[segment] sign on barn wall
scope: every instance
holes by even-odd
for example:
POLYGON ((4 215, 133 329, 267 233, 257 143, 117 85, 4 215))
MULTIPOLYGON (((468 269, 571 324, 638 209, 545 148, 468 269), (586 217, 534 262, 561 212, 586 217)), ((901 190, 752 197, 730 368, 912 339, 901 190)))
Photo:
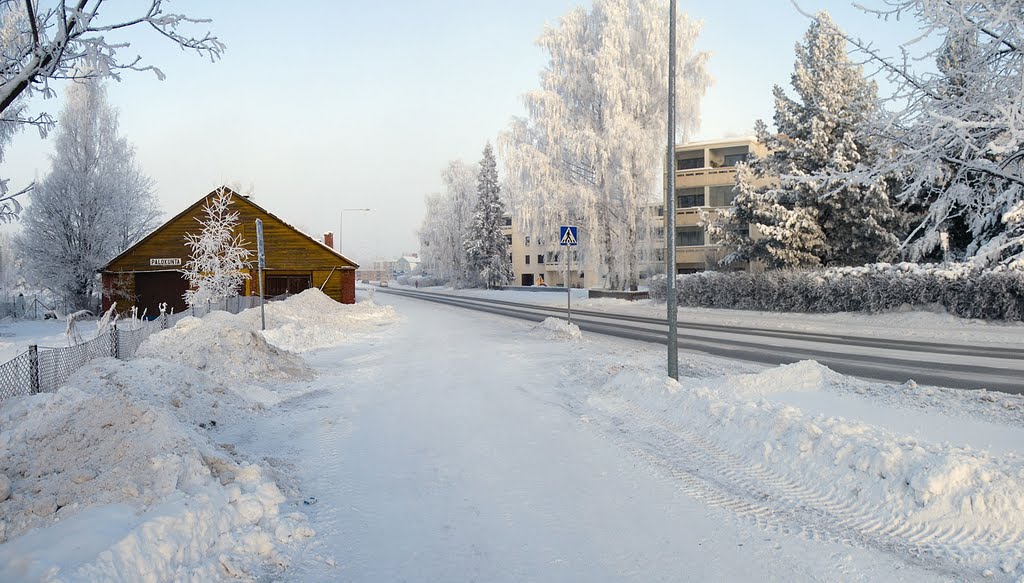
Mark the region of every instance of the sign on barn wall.
POLYGON ((150 266, 182 266, 182 258, 150 258, 150 266))

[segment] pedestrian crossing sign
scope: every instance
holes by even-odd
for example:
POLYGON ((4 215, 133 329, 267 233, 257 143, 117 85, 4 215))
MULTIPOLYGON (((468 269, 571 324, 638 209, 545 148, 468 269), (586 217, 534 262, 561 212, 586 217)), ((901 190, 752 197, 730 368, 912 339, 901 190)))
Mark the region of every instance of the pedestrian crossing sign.
POLYGON ((577 236, 577 226, 560 226, 560 246, 576 246, 578 241, 577 236))

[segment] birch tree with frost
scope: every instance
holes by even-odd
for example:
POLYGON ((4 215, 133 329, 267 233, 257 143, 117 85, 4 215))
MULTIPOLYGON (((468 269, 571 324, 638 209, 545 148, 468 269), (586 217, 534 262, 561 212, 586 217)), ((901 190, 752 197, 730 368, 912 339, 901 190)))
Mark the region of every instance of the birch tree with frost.
POLYGON ((71 84, 66 92, 65 105, 60 114, 50 172, 30 194, 31 204, 24 212, 24 229, 16 238, 15 243, 27 274, 37 283, 60 294, 78 309, 93 309, 96 292, 98 268, 139 240, 157 226, 160 213, 151 180, 137 164, 133 147, 119 132, 118 113, 107 101, 105 88, 101 79, 85 79, 71 84))
MULTIPOLYGON (((637 288, 640 258, 654 237, 643 237, 645 206, 661 200, 664 177, 668 71, 668 3, 661 0, 596 0, 589 11, 578 7, 544 30, 537 43, 548 54, 548 64, 541 73, 541 87, 524 95, 528 116, 514 120, 498 140, 514 204, 524 234, 536 240, 554 240, 562 224, 579 224, 581 260, 607 274, 607 287, 618 289, 637 288)), ((708 54, 693 51, 700 26, 683 15, 677 21, 677 135, 682 142, 699 126, 699 103, 711 81, 705 67, 708 54)))
POLYGON ((239 222, 239 213, 230 209, 232 202, 232 192, 222 187, 203 205, 203 216, 195 218, 201 227, 198 234, 187 233, 185 237, 191 256, 184 266, 184 275, 191 287, 183 296, 188 306, 200 306, 225 299, 237 294, 242 284, 250 278, 251 258, 252 254, 241 234, 236 234, 235 229, 239 222))
MULTIPOLYGON (((155 66, 144 62, 140 56, 127 54, 131 43, 116 40, 127 29, 148 27, 178 46, 214 60, 223 54, 225 46, 209 33, 193 35, 183 31, 191 25, 206 23, 210 21, 164 10, 165 0, 152 0, 136 3, 124 19, 108 20, 104 0, 49 1, 39 0, 0 0, 0 160, 14 133, 27 126, 35 126, 43 138, 55 123, 47 113, 30 114, 25 103, 35 94, 48 98, 56 96, 50 82, 57 80, 109 77, 119 80, 123 71, 150 71, 162 80, 165 75, 155 66)), ((0 221, 11 221, 22 210, 17 197, 30 190, 30 186, 16 192, 9 191, 8 180, 0 179, 0 221)))
POLYGON ((442 174, 443 192, 426 196, 426 212, 418 234, 419 236, 423 270, 455 287, 462 284, 465 271, 465 236, 471 222, 476 198, 477 173, 472 166, 460 160, 450 162, 442 174))

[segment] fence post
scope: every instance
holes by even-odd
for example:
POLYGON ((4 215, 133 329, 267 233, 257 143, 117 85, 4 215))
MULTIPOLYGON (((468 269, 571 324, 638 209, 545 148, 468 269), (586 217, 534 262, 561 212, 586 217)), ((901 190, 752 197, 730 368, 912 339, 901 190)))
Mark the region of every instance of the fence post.
POLYGON ((120 358, 119 352, 119 346, 117 328, 116 322, 111 324, 110 332, 111 336, 111 356, 116 358, 120 358))
POLYGON ((30 394, 35 394, 40 392, 39 374, 38 355, 38 349, 37 345, 29 345, 29 352, 30 394))

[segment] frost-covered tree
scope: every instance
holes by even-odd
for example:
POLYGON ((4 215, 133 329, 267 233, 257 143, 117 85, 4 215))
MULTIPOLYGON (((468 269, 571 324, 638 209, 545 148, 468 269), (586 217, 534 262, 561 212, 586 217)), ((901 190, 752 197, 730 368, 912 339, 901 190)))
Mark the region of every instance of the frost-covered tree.
POLYGON ((889 113, 871 131, 888 139, 888 154, 873 174, 894 173, 903 180, 896 200, 921 218, 902 243, 902 250, 911 259, 930 259, 946 255, 954 259, 968 259, 985 266, 1002 264, 1024 268, 1024 61, 1024 14, 1018 2, 1006 0, 886 0, 884 9, 870 11, 886 18, 917 19, 923 36, 907 42, 902 60, 887 59, 861 40, 848 39, 886 72, 898 88, 890 99, 889 113), (935 62, 937 70, 919 69, 920 62, 935 62))
MULTIPOLYGON (((50 84, 53 80, 111 77, 119 80, 122 70, 151 71, 162 80, 164 74, 153 65, 145 64, 136 53, 126 57, 118 52, 129 48, 130 43, 117 39, 128 29, 150 28, 177 45, 213 59, 219 58, 225 47, 216 37, 207 33, 195 37, 182 31, 189 25, 209 22, 182 14, 164 11, 165 0, 150 0, 122 10, 118 19, 105 18, 111 12, 103 0, 78 0, 70 4, 64 1, 26 0, 0 0, 0 162, 5 147, 17 129, 30 125, 36 127, 43 136, 53 127, 53 120, 46 113, 31 115, 25 106, 26 100, 37 93, 48 99, 56 95, 50 84)), ((8 191, 7 180, 0 179, 0 221, 11 220, 21 208, 16 198, 31 187, 15 192, 8 191)))
POLYGON ((478 196, 469 228, 465 236, 464 245, 466 252, 466 281, 471 285, 482 285, 492 288, 509 284, 513 279, 513 274, 509 244, 503 232, 503 221, 505 210, 501 198, 496 161, 492 147, 489 142, 484 148, 478 176, 477 191, 478 196))
POLYGON ((444 192, 428 195, 426 199, 426 212, 419 233, 423 270, 453 286, 461 285, 465 272, 465 235, 471 222, 476 199, 476 189, 477 173, 470 164, 457 160, 451 162, 442 173, 444 192))
POLYGON ((6 292, 10 290, 17 284, 21 269, 13 249, 13 238, 11 234, 6 232, 0 232, 0 297, 6 292))
POLYGON ((232 191, 222 187, 204 203, 202 217, 195 218, 201 227, 199 234, 187 233, 185 237, 187 246, 192 253, 184 266, 184 275, 191 287, 183 296, 189 306, 205 305, 209 302, 216 302, 235 295, 244 281, 248 280, 252 254, 241 234, 236 234, 235 229, 239 222, 239 213, 230 209, 232 202, 232 191))
MULTIPOLYGON (((643 237, 645 205, 661 198, 664 175, 668 72, 668 3, 663 0, 595 0, 591 9, 576 8, 561 18, 557 26, 547 27, 537 42, 548 55, 548 64, 541 74, 541 88, 524 96, 528 117, 514 120, 498 141, 523 233, 537 240, 554 240, 561 224, 579 224, 581 260, 607 273, 609 288, 636 288, 640 258, 654 237, 643 237)), ((677 24, 677 132, 683 140, 699 125, 699 103, 711 81, 705 69, 707 54, 693 51, 700 26, 682 15, 677 24)))
POLYGON ((875 261, 896 247, 899 238, 893 233, 898 218, 890 203, 886 176, 873 176, 855 181, 853 172, 873 165, 879 156, 873 143, 866 139, 862 128, 880 114, 875 82, 865 80, 862 69, 848 60, 845 39, 826 12, 817 14, 800 44, 796 46, 796 62, 791 82, 796 98, 791 98, 779 85, 774 87, 776 133, 769 132, 767 126, 759 120, 756 127, 757 138, 768 148, 768 155, 750 161, 749 168, 737 172, 737 197, 723 219, 733 225, 725 244, 736 248, 725 260, 760 260, 772 267, 789 267, 825 265, 857 265, 875 261), (755 225, 761 239, 752 239, 741 226, 755 225))
POLYGON ((50 172, 30 195, 31 203, 24 212, 24 229, 16 241, 25 268, 33 281, 62 295, 79 308, 92 307, 100 267, 155 228, 160 213, 150 178, 143 173, 136 162, 133 148, 127 140, 118 134, 118 114, 108 102, 102 80, 86 80, 71 83, 66 94, 66 103, 60 114, 50 172))

